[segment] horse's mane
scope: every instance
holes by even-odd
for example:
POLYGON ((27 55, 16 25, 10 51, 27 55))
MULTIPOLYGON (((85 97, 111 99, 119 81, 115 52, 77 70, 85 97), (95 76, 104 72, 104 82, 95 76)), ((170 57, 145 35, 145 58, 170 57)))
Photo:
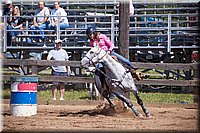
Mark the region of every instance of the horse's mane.
MULTIPOLYGON (((103 61, 104 59, 104 65, 107 66, 109 65, 109 69, 108 67, 107 69, 113 70, 113 73, 118 73, 126 71, 123 65, 118 61, 114 59, 113 58, 111 55, 108 54, 104 57, 103 61), (114 69, 117 69, 119 71, 114 71, 114 69)), ((104 52, 103 54, 105 54, 106 51, 102 49, 104 52)))

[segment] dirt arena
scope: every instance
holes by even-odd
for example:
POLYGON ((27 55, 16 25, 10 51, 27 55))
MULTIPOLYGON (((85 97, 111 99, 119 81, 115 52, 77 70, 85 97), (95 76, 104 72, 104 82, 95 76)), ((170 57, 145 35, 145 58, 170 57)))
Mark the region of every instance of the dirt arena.
MULTIPOLYGON (((10 115, 9 109, 10 111, 9 99, 3 101, 3 107, 2 111, 3 119, 3 131, 10 132, 31 132, 29 131, 35 132, 39 131, 50 132, 87 132, 138 132, 173 132, 199 132, 198 121, 198 106, 195 104, 146 104, 149 110, 152 114, 152 118, 137 118, 130 109, 126 110, 123 110, 121 102, 117 100, 114 101, 115 105, 116 105, 115 110, 108 108, 106 101, 87 101, 83 100, 77 101, 51 101, 49 105, 46 105, 46 101, 37 101, 37 114, 33 116, 24 117, 14 116, 10 115)), ((141 108, 134 102, 135 107, 141 112, 141 108)))

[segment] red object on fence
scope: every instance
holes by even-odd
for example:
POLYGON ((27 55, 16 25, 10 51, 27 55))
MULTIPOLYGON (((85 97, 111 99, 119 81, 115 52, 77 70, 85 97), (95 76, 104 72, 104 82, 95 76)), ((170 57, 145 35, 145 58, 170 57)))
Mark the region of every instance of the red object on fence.
POLYGON ((18 86, 18 91, 37 91, 37 83, 19 83, 18 86))
POLYGON ((193 52, 192 53, 192 61, 200 61, 200 56, 198 52, 199 51, 195 52, 197 51, 193 52))

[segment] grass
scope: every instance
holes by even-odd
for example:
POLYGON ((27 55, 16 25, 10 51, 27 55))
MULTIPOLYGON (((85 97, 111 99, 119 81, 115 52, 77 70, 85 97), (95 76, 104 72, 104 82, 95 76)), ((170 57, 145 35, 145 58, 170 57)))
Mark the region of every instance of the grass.
MULTIPOLYGON (((166 93, 157 93, 159 92, 153 93, 148 93, 140 92, 139 94, 143 102, 152 103, 182 103, 186 104, 186 103, 190 104, 193 103, 193 94, 184 94, 166 93)), ((85 89, 86 90, 78 90, 80 91, 75 90, 71 90, 65 91, 64 99, 67 100, 89 100, 90 98, 89 94, 89 90, 85 89)), ((52 96, 52 94, 51 90, 42 90, 37 92, 37 99, 46 100, 51 100, 52 96)), ((3 89, 3 98, 8 99, 10 98, 10 89, 3 89)), ((131 94, 130 97, 132 101, 136 102, 136 100, 133 94, 131 94)), ((59 92, 57 92, 57 98, 59 98, 59 92)))
MULTIPOLYGON (((155 92, 157 93, 141 93, 139 94, 143 101, 150 103, 193 103, 193 95, 191 94, 183 94, 167 93, 161 93, 155 92)), ((135 99, 133 95, 131 95, 131 99, 135 99)))
MULTIPOLYGON (((87 100, 90 99, 89 95, 89 91, 85 90, 75 91, 71 90, 69 91, 65 91, 64 98, 64 99, 69 100, 76 100, 83 99, 87 100)), ((51 90, 47 90, 43 91, 38 91, 37 94, 38 99, 46 99, 44 100, 50 99, 52 98, 52 94, 51 90)), ((57 92, 57 98, 59 98, 59 89, 57 92)))

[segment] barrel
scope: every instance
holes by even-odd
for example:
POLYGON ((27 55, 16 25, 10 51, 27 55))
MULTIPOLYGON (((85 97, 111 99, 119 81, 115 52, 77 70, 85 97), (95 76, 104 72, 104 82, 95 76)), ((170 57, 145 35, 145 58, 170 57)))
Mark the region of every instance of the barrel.
POLYGON ((11 86, 11 90, 10 107, 10 111, 11 115, 18 116, 31 116, 37 114, 37 87, 38 77, 30 76, 12 76, 11 78, 10 76, 11 86))

